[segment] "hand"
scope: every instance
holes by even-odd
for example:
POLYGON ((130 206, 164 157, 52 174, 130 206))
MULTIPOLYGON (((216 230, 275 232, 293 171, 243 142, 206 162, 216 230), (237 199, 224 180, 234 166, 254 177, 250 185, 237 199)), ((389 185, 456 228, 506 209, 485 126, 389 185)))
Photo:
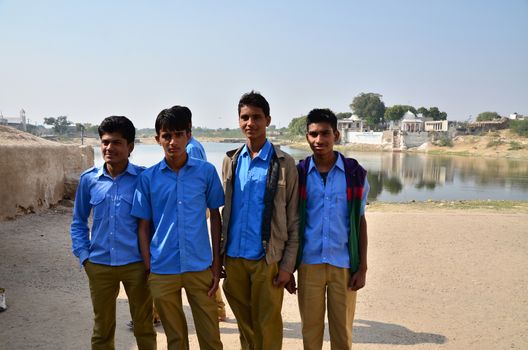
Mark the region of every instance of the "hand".
POLYGON ((285 286, 285 289, 291 294, 296 294, 297 289, 296 284, 295 277, 292 273, 291 275, 290 280, 285 286))
POLYGON ((219 282, 220 280, 219 276, 215 276, 213 275, 211 282, 211 287, 207 294, 209 296, 207 297, 214 298, 215 296, 215 294, 219 286, 219 282))
POLYGON ((286 284, 290 282, 290 277, 291 279, 292 274, 282 269, 279 269, 279 273, 274 277, 273 281, 273 285, 276 287, 280 288, 284 288, 286 284))
POLYGON ((354 273, 351 277, 349 282, 348 289, 352 291, 356 291, 364 287, 365 286, 366 276, 366 269, 360 269, 354 273))

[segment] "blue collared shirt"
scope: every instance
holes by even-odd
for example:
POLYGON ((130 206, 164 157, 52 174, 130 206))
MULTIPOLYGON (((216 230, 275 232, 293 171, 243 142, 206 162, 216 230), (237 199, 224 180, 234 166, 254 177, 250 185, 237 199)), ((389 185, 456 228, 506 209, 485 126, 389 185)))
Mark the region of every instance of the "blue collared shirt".
MULTIPOLYGON (((327 175, 326 186, 311 157, 307 179, 307 201, 305 239, 303 253, 303 262, 307 264, 319 264, 326 263, 337 267, 346 268, 350 267, 348 244, 350 229, 350 219, 348 209, 346 191, 346 182, 343 159, 338 156, 336 162, 327 175)), ((364 189, 360 211, 360 215, 364 215, 366 202, 369 189, 368 181, 365 179, 364 189)))
POLYGON ((252 260, 260 260, 265 254, 262 243, 261 231, 262 221, 262 215, 264 208, 264 196, 269 165, 274 151, 270 142, 266 140, 258 155, 252 159, 246 144, 238 157, 236 171, 234 177, 234 187, 230 222, 229 237, 227 244, 227 256, 252 260))
POLYGON ((191 137, 188 143, 187 142, 186 150, 189 156, 195 158, 205 160, 207 160, 206 154, 204 149, 201 143, 197 141, 194 137, 191 137))
POLYGON ((125 171, 114 179, 107 172, 104 166, 90 168, 81 175, 79 185, 77 189, 71 227, 72 248, 74 255, 78 257, 82 265, 86 259, 94 263, 113 266, 119 266, 137 262, 142 260, 138 245, 137 230, 137 220, 130 215, 133 197, 139 175, 145 168, 129 163, 125 171), (88 219, 93 209, 93 221, 91 235, 88 225, 88 219))
POLYGON ((135 194, 132 209, 132 215, 142 219, 149 220, 153 223, 154 231, 150 246, 151 262, 151 272, 159 274, 179 274, 191 271, 203 271, 211 265, 212 255, 206 219, 206 208, 216 209, 224 205, 224 195, 221 183, 214 166, 206 161, 188 157, 188 161, 177 173, 170 168, 164 159, 141 174, 135 194))

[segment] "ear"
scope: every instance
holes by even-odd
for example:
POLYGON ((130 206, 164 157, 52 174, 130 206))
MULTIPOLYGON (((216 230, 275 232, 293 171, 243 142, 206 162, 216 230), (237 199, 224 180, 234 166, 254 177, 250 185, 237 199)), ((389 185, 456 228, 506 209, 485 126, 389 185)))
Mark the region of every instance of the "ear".
POLYGON ((335 138, 335 142, 338 142, 340 138, 340 133, 337 129, 334 133, 335 138))
POLYGON ((271 116, 267 116, 266 118, 267 120, 266 127, 268 127, 271 123, 271 116))
POLYGON ((159 135, 157 135, 156 134, 155 139, 158 144, 160 144, 160 139, 159 135))
POLYGON ((135 143, 133 142, 131 143, 129 143, 128 146, 128 156, 130 157, 131 154, 134 149, 135 143))

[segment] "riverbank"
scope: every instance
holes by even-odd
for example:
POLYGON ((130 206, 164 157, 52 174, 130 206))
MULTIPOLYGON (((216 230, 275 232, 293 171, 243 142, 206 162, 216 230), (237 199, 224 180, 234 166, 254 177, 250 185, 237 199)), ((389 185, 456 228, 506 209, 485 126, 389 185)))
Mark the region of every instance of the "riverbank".
MULTIPOLYGON (((429 142, 419 147, 411 148, 402 152, 416 153, 439 154, 478 157, 503 158, 518 159, 528 160, 528 138, 521 137, 509 130, 502 130, 500 131, 487 133, 478 136, 474 135, 460 135, 455 137, 452 141, 452 145, 448 146, 441 146, 429 142)), ((391 149, 385 149, 380 145, 358 144, 335 145, 336 150, 347 153, 354 152, 391 152, 391 149)), ((272 140, 274 143, 284 145, 297 149, 310 150, 307 142, 301 138, 295 140, 279 139, 272 140)), ((230 142, 239 143, 245 141, 242 139, 232 139, 209 137, 200 137, 198 141, 205 142, 230 142)), ((145 144, 147 145, 156 144, 154 137, 145 137, 137 139, 138 144, 145 144)), ((99 138, 84 138, 84 144, 95 146, 99 145, 99 138)), ((66 139, 59 141, 70 144, 81 144, 80 138, 66 139)))
MULTIPOLYGON (((456 201, 448 202, 402 203, 398 204, 376 203, 368 206, 367 213, 369 236, 369 268, 366 287, 359 293, 354 324, 354 349, 518 349, 527 348, 528 306, 528 271, 526 265, 528 246, 528 202, 490 201, 456 201)), ((85 349, 89 348, 92 314, 87 279, 70 250, 69 226, 71 219, 71 208, 59 206, 40 213, 23 216, 11 221, 0 222, 0 287, 6 289, 8 309, 0 314, 0 348, 7 349, 85 349)), ((283 308, 284 328, 284 350, 302 349, 300 325, 296 296, 286 295, 283 308)), ((133 336, 125 324, 129 320, 127 299, 122 291, 118 300, 117 310, 116 349, 136 349, 133 336)), ((221 336, 226 350, 239 348, 237 327, 232 312, 228 309, 228 322, 221 323, 221 336)), ((194 325, 189 325, 191 349, 198 349, 194 325)), ((159 349, 167 349, 162 328, 157 328, 159 349)), ((323 349, 329 349, 329 339, 326 333, 323 349)), ((190 322, 190 310, 185 300, 185 311, 190 322)))

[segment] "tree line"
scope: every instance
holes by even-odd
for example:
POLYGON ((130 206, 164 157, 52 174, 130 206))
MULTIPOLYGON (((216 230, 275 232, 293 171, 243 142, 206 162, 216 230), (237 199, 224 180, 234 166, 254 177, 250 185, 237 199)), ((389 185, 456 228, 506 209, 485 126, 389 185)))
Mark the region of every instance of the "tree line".
MULTIPOLYGON (((422 116, 434 120, 447 120, 447 112, 440 111, 438 107, 433 107, 427 108, 422 106, 418 108, 408 105, 394 105, 387 108, 382 100, 382 95, 375 93, 361 93, 355 97, 349 106, 352 112, 343 112, 335 114, 340 119, 347 118, 354 114, 364 121, 370 129, 377 130, 382 128, 391 121, 397 121, 401 120, 406 112, 409 111, 415 114, 422 114, 422 116)), ((291 135, 305 135, 306 115, 301 117, 293 118, 288 127, 288 129, 291 135)))

